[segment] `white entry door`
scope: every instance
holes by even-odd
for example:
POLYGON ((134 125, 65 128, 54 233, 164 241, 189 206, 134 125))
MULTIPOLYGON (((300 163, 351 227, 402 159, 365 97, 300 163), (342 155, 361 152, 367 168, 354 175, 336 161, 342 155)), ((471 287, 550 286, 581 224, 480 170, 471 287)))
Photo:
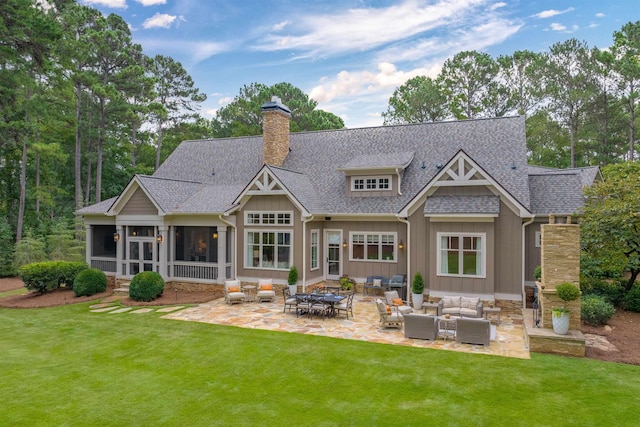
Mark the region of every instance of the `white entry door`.
POLYGON ((342 248, 342 230, 325 230, 325 249, 326 271, 326 278, 330 280, 338 280, 342 274, 342 264, 341 260, 342 248))

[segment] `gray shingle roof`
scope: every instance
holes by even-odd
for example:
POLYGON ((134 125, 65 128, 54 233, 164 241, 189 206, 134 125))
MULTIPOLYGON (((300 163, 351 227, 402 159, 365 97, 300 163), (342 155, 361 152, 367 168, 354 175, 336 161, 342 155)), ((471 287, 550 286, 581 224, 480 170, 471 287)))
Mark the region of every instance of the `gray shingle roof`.
POLYGON ((532 213, 541 215, 558 214, 573 214, 579 212, 584 205, 584 199, 582 193, 583 184, 581 174, 574 172, 565 173, 547 173, 539 175, 532 175, 529 177, 531 198, 533 209, 532 213))
POLYGON ((115 201, 116 201, 117 197, 113 197, 111 198, 100 202, 83 208, 78 210, 77 213, 82 215, 89 214, 103 214, 109 210, 115 201))
POLYGON ((595 166, 576 168, 557 169, 533 165, 529 165, 529 175, 540 175, 559 174, 564 175, 572 173, 576 173, 580 175, 583 186, 591 186, 596 180, 600 178, 600 172, 599 167, 595 166))
MULTIPOLYGON (((538 213, 551 211, 580 195, 580 191, 570 194, 574 187, 561 190, 549 188, 549 182, 561 172, 544 168, 540 170, 527 165, 524 117, 506 117, 502 118, 296 133, 290 135, 290 150, 282 167, 270 167, 271 171, 311 214, 354 214, 363 213, 396 214, 409 202, 441 171, 437 166, 448 163, 461 149, 524 207, 538 213), (345 174, 341 168, 389 167, 406 166, 402 180, 402 195, 386 197, 347 197, 345 174), (530 171, 541 178, 529 178, 530 171)), ((169 213, 223 213, 262 167, 262 136, 183 141, 152 177, 141 176, 141 183, 162 209, 169 213)), ((110 200, 82 209, 79 213, 105 213, 114 202, 110 200)), ((583 167, 581 181, 591 183, 598 171, 583 167)), ((485 200, 476 207, 485 209, 485 200)), ((576 199, 570 206, 579 206, 576 199)), ((449 205, 457 209, 457 203, 449 205)))
POLYGON ((442 214, 499 214, 500 206, 500 200, 498 196, 480 195, 482 196, 463 196, 458 195, 454 196, 434 196, 428 197, 425 203, 424 210, 425 215, 442 214))

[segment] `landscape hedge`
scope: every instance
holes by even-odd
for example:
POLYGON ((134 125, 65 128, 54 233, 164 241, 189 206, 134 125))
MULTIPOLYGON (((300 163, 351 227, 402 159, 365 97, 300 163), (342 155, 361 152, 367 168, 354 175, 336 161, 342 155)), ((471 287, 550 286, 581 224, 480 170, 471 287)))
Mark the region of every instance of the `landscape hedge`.
POLYGON ((106 291, 107 286, 107 278, 104 272, 97 269, 89 268, 78 273, 73 283, 73 290, 76 296, 89 296, 106 291))
POLYGON ((79 272, 88 268, 87 264, 83 262, 51 261, 40 262, 28 264, 20 268, 18 272, 27 289, 41 293, 46 293, 59 288, 63 285, 72 286, 76 276, 79 272))
POLYGON ((164 287, 164 280, 158 272, 146 271, 138 273, 134 276, 130 284, 129 291, 129 297, 134 300, 147 302, 155 299, 163 293, 164 287))

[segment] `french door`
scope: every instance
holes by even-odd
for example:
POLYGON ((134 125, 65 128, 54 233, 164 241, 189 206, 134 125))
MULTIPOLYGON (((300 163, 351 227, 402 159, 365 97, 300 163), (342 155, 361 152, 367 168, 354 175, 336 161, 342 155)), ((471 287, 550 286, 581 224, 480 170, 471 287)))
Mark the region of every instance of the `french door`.
POLYGON ((342 230, 325 230, 325 249, 326 271, 326 278, 330 280, 338 280, 342 273, 342 263, 341 259, 342 249, 342 230))
POLYGON ((127 256, 128 275, 132 276, 142 271, 154 271, 154 264, 156 248, 156 243, 155 239, 146 237, 142 238, 131 237, 128 239, 127 256))

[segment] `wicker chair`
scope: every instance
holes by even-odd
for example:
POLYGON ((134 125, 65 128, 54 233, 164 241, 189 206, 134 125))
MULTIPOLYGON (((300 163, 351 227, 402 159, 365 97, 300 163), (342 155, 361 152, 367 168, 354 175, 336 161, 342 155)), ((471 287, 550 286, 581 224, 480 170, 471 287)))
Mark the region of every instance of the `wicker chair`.
POLYGON ((391 307, 384 303, 381 299, 377 299, 376 304, 380 317, 380 321, 384 327, 393 327, 401 329, 403 324, 403 316, 397 312, 392 312, 391 307), (389 309, 386 308, 389 307, 389 309))
POLYGON ((438 321, 437 317, 425 314, 410 313, 403 316, 404 318, 404 334, 405 338, 413 338, 431 340, 435 340, 438 335, 438 321))
POLYGON ((239 280, 230 280, 225 282, 225 302, 228 304, 241 303, 245 302, 245 298, 246 298, 245 294, 241 290, 241 284, 239 280))
POLYGON ((273 302, 275 298, 275 292, 273 289, 272 279, 259 279, 257 293, 257 301, 260 302, 268 301, 269 302, 273 302))
POLYGON ((487 346, 490 344, 491 325, 489 320, 469 318, 460 318, 456 320, 456 343, 462 343, 479 344, 487 346))
POLYGON ((384 293, 387 304, 391 306, 396 306, 399 313, 403 315, 414 312, 410 306, 407 301, 403 301, 399 296, 398 292, 395 290, 391 291, 387 291, 384 293))

